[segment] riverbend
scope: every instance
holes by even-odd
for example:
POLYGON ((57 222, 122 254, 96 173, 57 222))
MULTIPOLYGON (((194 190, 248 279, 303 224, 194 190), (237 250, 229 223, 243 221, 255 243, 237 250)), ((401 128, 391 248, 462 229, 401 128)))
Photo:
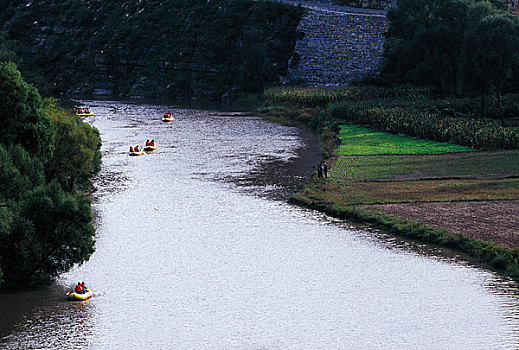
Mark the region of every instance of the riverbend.
POLYGON ((307 179, 320 155, 315 135, 295 127, 276 124, 251 114, 105 101, 84 101, 96 114, 88 121, 100 130, 103 143, 103 169, 95 183, 97 191, 93 194, 97 248, 90 261, 62 276, 54 285, 36 291, 0 293, 0 347, 7 349, 73 348, 116 349, 125 346, 160 349, 512 349, 519 343, 519 294, 516 285, 507 278, 458 259, 437 254, 434 248, 399 240, 381 233, 364 231, 319 213, 290 205, 286 201, 307 179), (77 281, 86 281, 95 296, 86 302, 67 302, 65 294, 77 281), (144 145, 147 139, 154 139, 158 150, 138 157, 128 157, 129 146, 144 145), (175 122, 161 123, 160 117, 169 108, 175 117, 175 122))

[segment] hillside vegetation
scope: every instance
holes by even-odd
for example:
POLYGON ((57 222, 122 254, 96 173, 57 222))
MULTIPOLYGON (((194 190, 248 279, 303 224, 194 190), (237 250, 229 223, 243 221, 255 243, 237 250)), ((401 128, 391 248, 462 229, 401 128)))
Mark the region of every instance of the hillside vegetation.
POLYGON ((46 94, 67 93, 120 96, 163 97, 194 97, 214 99, 231 98, 241 92, 261 92, 265 86, 279 81, 279 76, 285 75, 296 40, 296 28, 302 13, 302 9, 274 2, 243 0, 182 0, 102 1, 50 0, 42 1, 0 0, 0 29, 4 34, 3 47, 9 49, 20 57, 18 64, 24 76, 46 94))

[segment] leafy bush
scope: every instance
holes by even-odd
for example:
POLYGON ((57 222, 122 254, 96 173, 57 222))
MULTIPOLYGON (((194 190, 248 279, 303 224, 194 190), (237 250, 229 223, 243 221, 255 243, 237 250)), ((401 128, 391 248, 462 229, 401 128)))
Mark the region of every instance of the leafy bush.
POLYGON ((20 144, 28 151, 38 155, 43 161, 47 161, 52 155, 52 131, 50 123, 42 108, 42 101, 37 89, 33 86, 25 82, 21 74, 14 63, 6 62, 0 62, 0 121, 0 142, 5 145, 16 144, 20 144))
POLYGON ((76 187, 83 189, 89 189, 91 185, 90 180, 96 173, 100 171, 101 159, 101 154, 100 149, 101 145, 99 131, 88 124, 83 122, 75 115, 58 108, 54 99, 49 98, 44 100, 45 110, 52 123, 55 136, 54 139, 54 152, 52 157, 45 166, 45 171, 48 179, 57 179, 64 189, 70 192, 76 187))

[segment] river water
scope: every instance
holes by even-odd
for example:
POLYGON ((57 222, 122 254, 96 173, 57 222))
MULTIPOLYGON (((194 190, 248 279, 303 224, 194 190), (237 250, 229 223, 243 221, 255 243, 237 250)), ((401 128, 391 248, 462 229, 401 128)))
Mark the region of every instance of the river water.
POLYGON ((312 133, 292 126, 283 126, 250 114, 104 101, 86 101, 97 115, 88 121, 100 130, 103 141, 103 165, 93 198, 97 236, 96 251, 88 262, 64 275, 53 285, 36 291, 0 293, 0 349, 119 349, 125 347, 144 349, 517 349, 519 342, 519 293, 516 285, 500 275, 452 257, 441 256, 432 248, 399 240, 383 234, 358 229, 320 214, 289 205, 283 199, 302 184, 319 158, 317 142, 312 133), (86 281, 95 296, 86 302, 68 302, 63 295, 79 281, 86 281), (129 145, 144 144, 146 139, 155 139, 158 150, 138 157, 127 157, 129 145), (165 109, 171 109, 176 119, 173 123, 161 123, 160 118, 165 109))

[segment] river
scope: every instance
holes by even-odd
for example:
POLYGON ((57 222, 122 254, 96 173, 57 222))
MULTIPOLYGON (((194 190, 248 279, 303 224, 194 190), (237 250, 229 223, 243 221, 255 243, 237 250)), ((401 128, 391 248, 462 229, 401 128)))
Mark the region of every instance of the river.
POLYGON ((0 349, 119 349, 124 347, 150 349, 517 349, 519 342, 519 293, 516 285, 503 276, 457 258, 440 254, 433 248, 400 240, 384 234, 359 229, 321 214, 289 205, 284 199, 302 184, 319 158, 318 145, 314 135, 306 130, 265 120, 253 114, 107 101, 86 101, 96 115, 87 120, 101 131, 103 164, 93 197, 96 231, 96 251, 88 262, 63 275, 53 285, 34 291, 0 293, 0 349), (95 296, 86 302, 68 302, 63 295, 79 281, 86 281, 95 296), (154 139, 158 148, 155 152, 137 157, 128 157, 129 145, 144 144, 147 139, 154 139), (170 108, 176 120, 171 123, 161 123, 160 115, 170 108))

